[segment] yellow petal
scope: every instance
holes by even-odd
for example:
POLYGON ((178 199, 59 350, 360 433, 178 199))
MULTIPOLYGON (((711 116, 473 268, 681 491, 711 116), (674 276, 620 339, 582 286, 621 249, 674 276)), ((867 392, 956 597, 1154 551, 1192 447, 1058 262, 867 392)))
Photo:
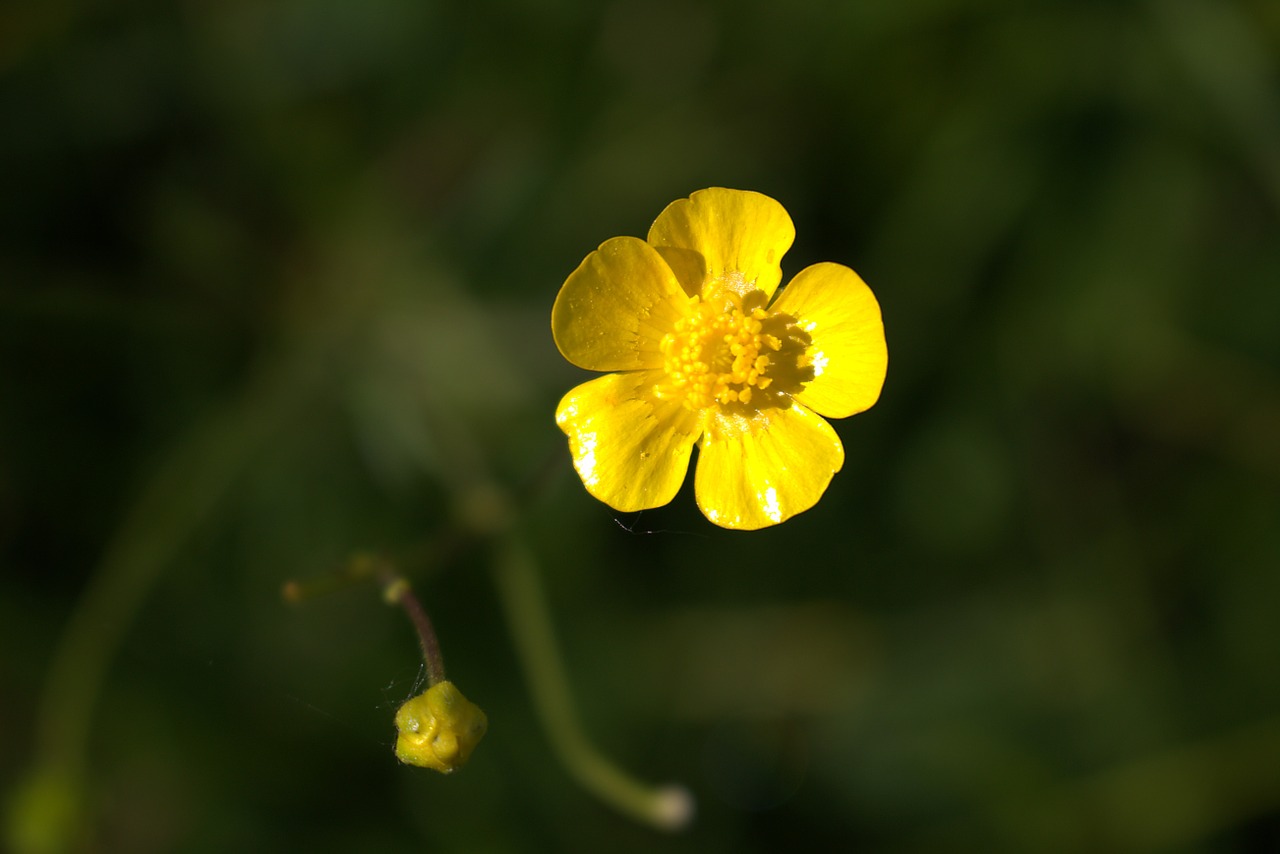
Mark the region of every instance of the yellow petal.
POLYGON ((552 312, 552 332, 558 348, 567 360, 584 369, 600 371, 627 370, 661 367, 663 360, 658 344, 679 317, 687 300, 669 267, 652 247, 637 238, 622 237, 608 240, 588 256, 566 280, 557 297, 552 312))
POLYGON ((842 467, 844 456, 842 445, 832 426, 802 405, 794 404, 788 409, 767 409, 750 418, 719 414, 709 423, 700 445, 695 481, 697 503, 709 520, 721 527, 750 530, 777 524, 813 506, 825 491, 834 473, 842 467))
POLYGON ((760 193, 719 188, 710 188, 693 193, 690 198, 675 201, 661 213, 650 229, 648 240, 665 259, 688 295, 708 295, 716 287, 727 287, 743 295, 757 288, 771 296, 781 281, 780 260, 794 240, 795 230, 790 216, 777 201, 760 193))
POLYGON ((808 352, 816 376, 794 398, 826 417, 842 418, 867 409, 875 403, 882 389, 887 367, 887 350, 879 305, 871 290, 853 270, 835 263, 820 263, 804 269, 788 284, 770 310, 792 315, 813 340, 808 352))
POLYGON ((627 512, 665 505, 675 496, 685 476, 692 448, 699 432, 699 416, 674 401, 657 400, 652 391, 660 377, 656 372, 641 371, 604 376, 576 387, 561 400, 556 415, 557 424, 568 435, 574 466, 590 494, 617 510, 627 512))

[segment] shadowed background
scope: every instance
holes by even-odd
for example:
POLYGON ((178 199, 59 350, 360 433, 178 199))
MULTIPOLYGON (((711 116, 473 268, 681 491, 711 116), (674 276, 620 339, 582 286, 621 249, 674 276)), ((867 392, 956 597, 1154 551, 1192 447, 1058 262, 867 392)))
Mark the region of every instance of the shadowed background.
POLYGON ((106 4, 68 1, 10 6, 0 13, 0 776, 6 797, 35 760, 44 682, 73 609, 108 577, 123 591, 85 624, 111 654, 97 705, 71 717, 87 728, 85 821, 74 851, 583 851, 967 850, 1268 851, 1280 846, 1280 216, 1280 13, 1273 2, 1027 3, 969 0, 858 3, 504 2, 469 6, 409 0, 106 4), (551 416, 560 395, 588 376, 563 362, 550 339, 549 308, 564 277, 603 239, 644 233, 666 203, 709 185, 759 190, 781 201, 798 227, 783 278, 824 259, 852 265, 881 299, 891 359, 883 398, 870 412, 837 423, 848 459, 816 509, 755 535, 719 531, 698 515, 688 487, 667 508, 622 517, 585 495, 551 416), (411 554, 445 532, 478 472, 514 488, 553 472, 520 523, 541 565, 582 718, 601 748, 646 780, 684 782, 699 800, 696 824, 670 837, 620 818, 570 782, 537 723, 481 547, 412 577, 437 626, 452 679, 490 715, 490 733, 465 770, 449 778, 394 763, 391 719, 420 674, 410 625, 366 586, 287 607, 280 584, 333 571, 358 550, 411 554))

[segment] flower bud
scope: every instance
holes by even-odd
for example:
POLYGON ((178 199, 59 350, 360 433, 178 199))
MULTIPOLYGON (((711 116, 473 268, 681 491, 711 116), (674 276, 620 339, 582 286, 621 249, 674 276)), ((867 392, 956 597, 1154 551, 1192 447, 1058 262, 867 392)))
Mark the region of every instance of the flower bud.
POLYGON ((399 733, 395 749, 397 758, 404 763, 449 773, 463 766, 487 730, 487 718, 483 711, 464 697, 450 681, 440 681, 422 694, 405 702, 396 713, 395 724, 399 733))

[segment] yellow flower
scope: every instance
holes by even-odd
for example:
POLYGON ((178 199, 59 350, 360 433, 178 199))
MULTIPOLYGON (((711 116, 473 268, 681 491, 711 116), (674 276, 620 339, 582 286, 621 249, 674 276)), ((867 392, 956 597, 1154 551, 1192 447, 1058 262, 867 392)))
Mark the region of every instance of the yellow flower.
POLYGON ((867 285, 849 267, 827 262, 804 268, 774 300, 782 275, 779 262, 795 238, 793 222, 779 202, 758 193, 713 187, 671 204, 656 218, 646 241, 626 236, 608 240, 588 256, 565 282, 552 309, 552 333, 564 358, 584 369, 611 373, 573 388, 560 402, 555 419, 568 438, 576 470, 590 494, 619 511, 636 511, 668 504, 684 480, 694 442, 700 447, 694 485, 698 506, 711 522, 727 528, 756 529, 778 523, 815 505, 844 461, 840 438, 822 416, 839 419, 867 409, 878 399, 888 363, 879 305, 867 285))

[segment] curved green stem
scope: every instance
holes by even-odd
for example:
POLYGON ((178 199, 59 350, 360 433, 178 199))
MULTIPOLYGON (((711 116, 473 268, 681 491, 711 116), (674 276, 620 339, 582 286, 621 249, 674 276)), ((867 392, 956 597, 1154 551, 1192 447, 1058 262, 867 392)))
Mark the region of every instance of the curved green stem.
POLYGON ((578 720, 552 626, 548 606, 540 582, 537 567, 527 548, 512 535, 502 540, 494 561, 495 580, 536 707, 556 753, 571 775, 586 789, 624 813, 666 831, 684 828, 693 816, 694 804, 689 791, 677 785, 655 787, 637 781, 606 758, 591 744, 578 720))
POLYGON ((97 708, 115 655, 156 582, 200 525, 214 512, 253 455, 291 410, 305 385, 284 382, 293 378, 288 366, 267 373, 243 398, 205 426, 196 429, 165 456, 124 522, 75 607, 56 648, 36 710, 37 729, 29 775, 11 794, 5 822, 5 840, 14 851, 53 852, 69 849, 83 819, 81 798, 88 746, 97 708))

